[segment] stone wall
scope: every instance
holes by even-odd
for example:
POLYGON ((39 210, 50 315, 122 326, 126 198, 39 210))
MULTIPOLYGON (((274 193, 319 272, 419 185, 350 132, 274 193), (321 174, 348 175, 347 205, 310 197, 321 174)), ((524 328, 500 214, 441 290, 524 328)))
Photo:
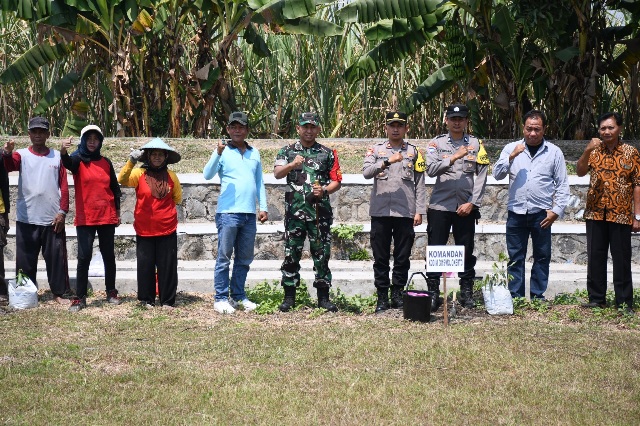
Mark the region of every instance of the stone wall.
MULTIPOLYGON (((214 183, 188 183, 189 179, 183 185, 184 202, 178 207, 180 223, 195 225, 202 224, 198 231, 189 231, 178 235, 179 258, 186 260, 203 260, 214 259, 216 254, 217 238, 214 221, 219 185, 214 183)), ((504 225, 506 217, 507 184, 492 182, 487 186, 476 238, 476 254, 479 260, 494 260, 500 252, 506 250, 503 226, 491 229, 491 225, 504 225)), ((573 229, 582 230, 575 232, 558 232, 553 234, 554 262, 586 263, 584 228, 580 226, 587 186, 587 179, 571 185, 571 199, 564 218, 557 221, 557 225, 574 225, 573 229)), ((368 212, 371 183, 347 174, 342 189, 331 196, 335 215, 334 226, 341 223, 366 225, 371 221, 368 212)), ((272 232, 258 234, 256 244, 256 259, 283 259, 283 234, 282 230, 284 186, 281 181, 276 182, 272 180, 266 184, 270 219, 272 232)), ((334 240, 333 257, 339 259, 348 259, 351 251, 364 249, 371 255, 368 232, 360 232, 352 244, 334 240)), ((135 237, 131 229, 128 235, 117 236, 116 251, 119 260, 135 259, 135 237)), ((133 223, 133 209, 135 201, 135 192, 129 188, 123 188, 122 211, 123 228, 133 223)), ((417 229, 412 259, 423 259, 427 242, 425 225, 417 229)), ((14 259, 15 240, 11 235, 4 255, 10 260, 14 259)), ((634 261, 640 263, 640 237, 633 237, 634 261)), ((70 258, 74 258, 77 249, 74 236, 68 238, 68 250, 70 258)), ((68 228, 73 226, 73 198, 67 219, 68 228)), ((431 193, 432 183, 428 183, 426 192, 431 193)), ((12 185, 12 198, 15 198, 16 187, 12 185)), ((305 247, 304 256, 308 258, 308 247, 305 247)), ((13 211, 10 217, 15 218, 13 211)))

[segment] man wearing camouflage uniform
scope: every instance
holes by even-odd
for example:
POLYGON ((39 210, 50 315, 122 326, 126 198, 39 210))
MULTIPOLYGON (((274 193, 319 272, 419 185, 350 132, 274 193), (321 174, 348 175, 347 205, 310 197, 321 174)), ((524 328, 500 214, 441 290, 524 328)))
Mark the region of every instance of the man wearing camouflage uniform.
MULTIPOLYGON (((473 282, 475 275, 476 258, 473 254, 476 222, 480 217, 479 209, 485 190, 489 160, 481 141, 465 131, 468 124, 468 106, 461 104, 453 104, 447 108, 445 121, 449 132, 435 138, 428 143, 426 167, 428 177, 437 177, 430 199, 427 214, 428 245, 446 245, 452 227, 455 244, 465 246, 464 272, 460 273, 460 303, 467 308, 473 307, 473 282)), ((436 310, 443 301, 439 296, 440 272, 427 273, 429 291, 435 292, 437 296, 432 299, 432 311, 436 310)))
POLYGON ((399 308, 403 305, 402 290, 406 283, 410 266, 410 256, 415 236, 414 227, 422 224, 422 215, 426 213, 426 190, 424 178, 425 163, 421 154, 415 146, 406 142, 404 138, 408 130, 406 114, 401 112, 387 112, 386 117, 385 129, 388 139, 370 147, 365 156, 362 175, 367 179, 374 178, 370 201, 371 231, 370 237, 374 260, 374 284, 377 290, 377 299, 376 312, 381 312, 391 308, 399 308), (394 240, 392 281, 389 276, 390 269, 391 243, 394 240), (389 304, 389 290, 391 286, 391 300, 389 304))
POLYGON ((311 254, 314 263, 315 277, 313 285, 317 289, 318 306, 334 313, 338 309, 329 299, 329 290, 332 276, 328 265, 331 247, 331 237, 330 230, 333 220, 333 215, 329 195, 340 189, 342 176, 336 151, 328 148, 315 141, 321 129, 318 116, 314 113, 308 112, 301 114, 296 128, 300 137, 299 142, 283 147, 277 154, 274 166, 274 176, 278 179, 287 178, 287 188, 285 194, 285 258, 282 265, 282 283, 285 293, 283 302, 279 307, 280 311, 287 312, 295 306, 296 287, 300 284, 300 262, 304 241, 308 234, 311 254))

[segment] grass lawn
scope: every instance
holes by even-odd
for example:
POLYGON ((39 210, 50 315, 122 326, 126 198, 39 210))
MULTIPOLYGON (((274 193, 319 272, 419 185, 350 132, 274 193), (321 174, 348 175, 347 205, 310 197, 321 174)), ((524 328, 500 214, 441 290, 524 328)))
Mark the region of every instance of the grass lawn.
POLYGON ((34 425, 69 424, 114 425, 160 424, 165 425, 224 424, 309 425, 433 425, 468 424, 491 425, 605 424, 636 425, 640 416, 640 337, 638 317, 628 319, 611 312, 562 305, 521 309, 511 317, 490 317, 478 309, 464 310, 444 329, 440 311, 429 324, 405 322, 397 309, 386 315, 337 313, 332 315, 308 308, 285 314, 262 315, 240 312, 226 317, 213 312, 210 295, 180 294, 176 311, 139 309, 132 294, 119 306, 106 305, 102 295, 88 299, 89 307, 77 314, 69 314, 65 307, 46 301, 37 309, 15 312, 0 308, 0 423, 34 425))

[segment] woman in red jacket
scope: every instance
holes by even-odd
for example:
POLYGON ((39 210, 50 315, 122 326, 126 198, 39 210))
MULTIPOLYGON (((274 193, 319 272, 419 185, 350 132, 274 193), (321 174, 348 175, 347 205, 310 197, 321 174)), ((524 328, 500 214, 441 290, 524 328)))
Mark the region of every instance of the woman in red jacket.
POLYGON ((177 270, 177 226, 178 222, 176 205, 182 202, 182 188, 175 173, 167 169, 167 165, 177 163, 181 157, 174 149, 158 138, 154 138, 139 150, 135 150, 120 172, 118 178, 121 185, 136 188, 136 203, 134 213, 134 228, 136 232, 138 299, 143 307, 148 308, 154 306, 156 291, 156 269, 160 304, 164 307, 174 307, 178 281, 177 270), (134 166, 139 159, 143 162, 142 167, 134 169, 134 166))
POLYGON ((79 148, 69 156, 67 151, 71 144, 72 138, 62 144, 60 151, 63 166, 72 172, 74 181, 76 210, 74 224, 77 230, 77 241, 78 249, 77 264, 76 295, 68 309, 72 312, 76 312, 86 307, 86 300, 89 264, 92 256, 94 239, 97 232, 99 243, 99 247, 104 263, 107 301, 112 304, 119 304, 120 300, 115 285, 116 267, 114 249, 115 228, 120 224, 120 203, 121 193, 112 163, 108 158, 102 156, 100 151, 104 137, 100 128, 94 124, 82 128, 79 148))

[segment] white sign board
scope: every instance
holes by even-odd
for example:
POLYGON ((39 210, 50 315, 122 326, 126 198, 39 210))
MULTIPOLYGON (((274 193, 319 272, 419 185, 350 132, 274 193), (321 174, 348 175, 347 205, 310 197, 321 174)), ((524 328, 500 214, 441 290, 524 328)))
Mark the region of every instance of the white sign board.
POLYGON ((428 246, 426 249, 426 268, 427 272, 464 272, 465 246, 455 246, 445 245, 443 246, 428 246))

